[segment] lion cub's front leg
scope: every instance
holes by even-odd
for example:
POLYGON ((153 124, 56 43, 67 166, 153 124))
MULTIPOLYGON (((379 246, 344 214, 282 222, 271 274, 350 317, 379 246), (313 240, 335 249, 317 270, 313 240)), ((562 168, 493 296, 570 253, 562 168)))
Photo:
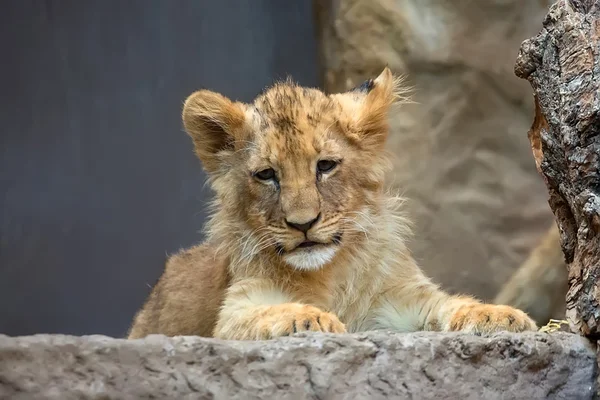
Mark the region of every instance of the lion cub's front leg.
POLYGON ((214 336, 221 339, 240 340, 264 340, 282 336, 287 336, 297 332, 306 331, 316 331, 338 333, 342 333, 346 331, 344 324, 333 314, 323 311, 316 307, 289 301, 284 294, 265 285, 254 282, 232 286, 226 298, 214 332, 214 336))
POLYGON ((430 282, 425 277, 421 277, 418 285, 399 285, 386 293, 380 300, 379 306, 375 308, 375 317, 376 327, 404 331, 428 330, 433 331, 459 331, 477 334, 484 334, 501 331, 519 332, 537 329, 535 322, 524 312, 510 306, 487 304, 482 303, 470 297, 449 295, 430 282))

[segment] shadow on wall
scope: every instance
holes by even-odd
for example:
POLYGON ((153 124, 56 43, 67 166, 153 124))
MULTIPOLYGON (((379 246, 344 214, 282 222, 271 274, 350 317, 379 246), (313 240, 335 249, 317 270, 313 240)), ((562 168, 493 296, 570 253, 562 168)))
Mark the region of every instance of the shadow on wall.
POLYGON ((289 74, 304 85, 317 86, 317 66, 311 2, 256 1, 172 2, 155 0, 122 2, 34 1, 8 1, 0 14, 2 60, 0 71, 2 99, 0 153, 0 333, 19 335, 42 332, 51 333, 124 335, 133 316, 161 272, 167 254, 200 241, 209 189, 203 187, 205 178, 193 154, 191 143, 181 129, 180 110, 186 95, 203 86, 243 101, 249 101, 266 85, 289 74))

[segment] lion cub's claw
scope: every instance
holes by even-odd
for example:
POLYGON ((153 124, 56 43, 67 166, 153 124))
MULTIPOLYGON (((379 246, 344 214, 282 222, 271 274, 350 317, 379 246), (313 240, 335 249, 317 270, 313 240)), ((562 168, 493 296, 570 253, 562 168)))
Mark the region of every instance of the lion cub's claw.
POLYGON ((338 333, 346 333, 345 325, 333 314, 325 312, 315 307, 306 305, 294 304, 284 304, 280 306, 273 307, 261 324, 260 333, 261 338, 266 339, 282 336, 288 336, 298 332, 308 331, 338 333))
POLYGON ((512 307, 503 305, 477 304, 469 304, 461 307, 455 312, 450 321, 450 331, 463 331, 478 334, 482 334, 502 331, 517 332, 538 330, 536 324, 527 314, 522 311, 512 307))

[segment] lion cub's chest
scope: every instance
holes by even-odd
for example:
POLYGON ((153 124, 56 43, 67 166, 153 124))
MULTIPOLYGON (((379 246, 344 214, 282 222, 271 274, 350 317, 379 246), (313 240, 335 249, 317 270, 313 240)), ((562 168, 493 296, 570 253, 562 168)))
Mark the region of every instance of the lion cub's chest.
POLYGON ((375 299, 373 293, 377 292, 373 287, 373 282, 364 281, 360 282, 352 281, 337 285, 330 295, 330 303, 328 309, 339 317, 342 322, 346 325, 346 329, 350 332, 364 331, 371 325, 369 312, 372 308, 375 299))

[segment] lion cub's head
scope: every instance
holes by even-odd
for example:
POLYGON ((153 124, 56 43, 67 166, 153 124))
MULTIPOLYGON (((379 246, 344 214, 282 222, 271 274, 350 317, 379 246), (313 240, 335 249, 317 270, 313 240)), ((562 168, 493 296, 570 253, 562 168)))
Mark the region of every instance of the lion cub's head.
POLYGON ((202 162, 219 200, 218 218, 227 219, 219 222, 237 236, 240 249, 248 258, 260 253, 283 259, 291 267, 302 270, 315 270, 329 263, 341 248, 354 245, 365 237, 364 226, 379 206, 387 163, 383 153, 388 130, 388 109, 399 97, 399 84, 387 67, 380 76, 349 92, 331 95, 287 82, 274 85, 249 104, 234 102, 219 94, 204 90, 193 93, 185 102, 183 113, 184 126, 194 143, 196 153, 202 162))

